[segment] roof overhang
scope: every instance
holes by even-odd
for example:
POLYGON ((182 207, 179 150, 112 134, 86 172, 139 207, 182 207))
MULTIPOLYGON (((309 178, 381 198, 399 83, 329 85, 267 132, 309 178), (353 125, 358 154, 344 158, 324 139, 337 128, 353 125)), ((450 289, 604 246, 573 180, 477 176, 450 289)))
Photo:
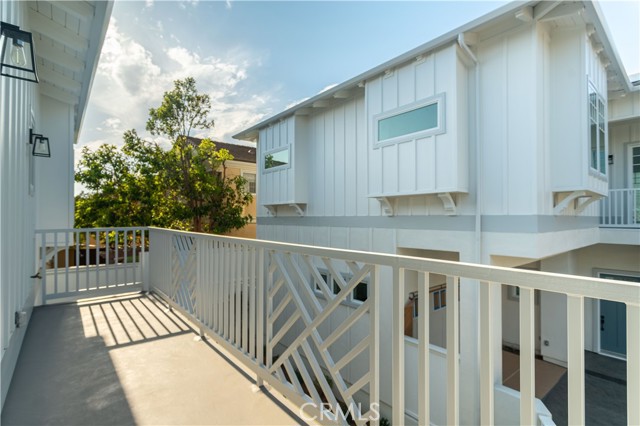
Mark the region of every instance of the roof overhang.
POLYGON ((365 82, 420 56, 457 42, 459 34, 472 33, 500 21, 517 19, 526 22, 532 20, 551 19, 555 15, 572 12, 562 10, 574 8, 585 9, 586 17, 594 26, 596 35, 601 40, 606 54, 610 59, 608 70, 611 76, 620 81, 621 88, 627 92, 640 89, 632 85, 626 73, 618 54, 610 40, 610 34, 603 17, 602 12, 598 5, 589 1, 568 2, 558 1, 514 1, 503 6, 470 22, 388 61, 357 76, 320 93, 246 129, 233 136, 235 139, 256 141, 260 130, 274 123, 294 115, 306 115, 311 111, 323 105, 329 100, 340 98, 346 93, 353 92, 364 86, 365 82))
POLYGON ((74 107, 75 112, 74 117, 74 143, 77 141, 87 106, 88 100, 112 10, 114 0, 106 1, 47 1, 29 2, 28 23, 33 34, 38 73, 41 81, 39 86, 41 94, 74 107))

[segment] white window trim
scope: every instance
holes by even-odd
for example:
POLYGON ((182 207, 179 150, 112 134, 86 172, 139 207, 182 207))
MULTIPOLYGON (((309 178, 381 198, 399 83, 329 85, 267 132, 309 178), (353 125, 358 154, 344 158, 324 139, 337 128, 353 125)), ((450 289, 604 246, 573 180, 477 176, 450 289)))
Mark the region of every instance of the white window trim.
MULTIPOLYGON (((604 180, 608 180, 607 178, 609 170, 608 157, 609 152, 608 149, 608 105, 604 98, 591 80, 587 79, 587 127, 588 145, 587 143, 589 171, 590 175, 604 180), (600 171, 599 165, 600 158, 598 154, 597 158, 598 164, 596 168, 593 167, 591 163, 591 120, 590 107, 591 109, 589 94, 592 89, 598 99, 602 102, 604 110, 604 133, 605 137, 604 146, 604 154, 603 163, 605 171, 604 173, 600 171)), ((596 107, 596 114, 599 114, 599 112, 596 107)), ((599 128, 596 133, 599 134, 599 128)))
MULTIPOLYGON (((246 179, 245 175, 249 174, 253 174, 255 178, 255 186, 256 192, 251 192, 252 196, 253 195, 257 194, 257 173, 253 172, 250 172, 242 171, 242 177, 246 179)), ((248 181, 247 182, 248 184, 248 181)))
POLYGON ((373 146, 374 149, 399 143, 445 133, 446 132, 445 101, 445 92, 440 94, 393 109, 373 116, 372 124, 373 146), (433 104, 437 104, 437 126, 433 128, 410 133, 381 141, 378 141, 378 123, 382 120, 420 108, 433 104))
POLYGON ((264 174, 287 169, 291 168, 291 150, 292 148, 290 144, 285 146, 270 150, 263 153, 261 157, 261 162, 260 167, 262 171, 262 174, 264 174), (267 155, 274 154, 282 151, 288 151, 288 163, 285 165, 278 166, 266 169, 265 165, 265 159, 267 155))

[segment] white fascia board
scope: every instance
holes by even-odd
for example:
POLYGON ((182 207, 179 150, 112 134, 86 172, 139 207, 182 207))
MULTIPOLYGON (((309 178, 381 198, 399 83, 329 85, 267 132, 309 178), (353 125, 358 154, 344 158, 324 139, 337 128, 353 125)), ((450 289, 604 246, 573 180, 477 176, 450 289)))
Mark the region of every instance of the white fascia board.
POLYGON ((626 71, 615 46, 611 42, 612 38, 611 33, 603 16, 602 10, 596 1, 584 1, 585 10, 587 15, 594 26, 601 42, 607 54, 612 61, 611 66, 613 66, 621 81, 624 82, 624 88, 627 93, 633 91, 640 90, 640 87, 633 86, 629 76, 626 71))
POLYGON ((95 2, 95 13, 91 27, 89 43, 89 49, 86 55, 86 66, 82 77, 83 86, 81 92, 77 110, 77 115, 75 120, 74 137, 74 144, 77 143, 85 112, 99 60, 100 53, 104 42, 114 4, 114 0, 95 2))
POLYGON ((484 15, 409 51, 363 73, 304 101, 269 118, 258 123, 251 127, 236 134, 232 138, 243 140, 248 140, 260 130, 273 122, 294 114, 296 110, 309 107, 320 100, 333 98, 335 94, 357 86, 360 82, 368 80, 384 72, 389 69, 394 68, 408 61, 413 60, 420 55, 451 43, 457 42, 458 34, 472 31, 477 28, 505 15, 510 14, 524 7, 537 5, 538 1, 514 1, 484 15))

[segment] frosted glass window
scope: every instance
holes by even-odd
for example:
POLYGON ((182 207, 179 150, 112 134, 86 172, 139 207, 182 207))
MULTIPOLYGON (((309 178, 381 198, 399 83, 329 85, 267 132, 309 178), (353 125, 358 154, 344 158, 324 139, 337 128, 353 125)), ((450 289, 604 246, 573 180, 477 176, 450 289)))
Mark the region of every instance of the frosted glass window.
POLYGON ((265 170, 277 167, 285 166, 289 164, 289 148, 279 151, 266 154, 264 158, 264 168, 265 170))
POLYGON ((436 128, 438 127, 438 103, 431 104, 389 117, 378 121, 378 141, 381 141, 405 135, 436 128))

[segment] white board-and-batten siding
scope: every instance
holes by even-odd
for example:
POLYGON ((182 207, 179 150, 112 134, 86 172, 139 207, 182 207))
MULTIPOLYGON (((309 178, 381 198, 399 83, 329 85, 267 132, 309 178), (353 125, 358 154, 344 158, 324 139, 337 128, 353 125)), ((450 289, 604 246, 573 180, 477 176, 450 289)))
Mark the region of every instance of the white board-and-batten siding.
POLYGON ((440 192, 468 192, 468 152, 466 69, 459 59, 456 44, 417 58, 413 61, 367 82, 366 87, 366 100, 370 150, 369 189, 370 195, 388 195, 434 194, 440 192), (417 104, 437 97, 442 99, 439 106, 444 131, 415 138, 409 135, 392 144, 378 144, 375 140, 376 116, 387 113, 408 105, 417 104))
MULTIPOLYGON (((26 325, 16 329, 14 318, 15 312, 27 311, 30 316, 33 299, 34 280, 29 277, 34 274, 34 255, 35 201, 33 190, 33 162, 29 142, 29 128, 38 129, 39 102, 36 84, 0 76, 0 285, 1 293, 0 328, 2 379, 1 388, 2 404, 4 404, 12 373, 16 363, 26 325)), ((26 19, 26 2, 2 1, 0 5, 0 21, 7 22, 28 29, 28 23, 26 19)))

